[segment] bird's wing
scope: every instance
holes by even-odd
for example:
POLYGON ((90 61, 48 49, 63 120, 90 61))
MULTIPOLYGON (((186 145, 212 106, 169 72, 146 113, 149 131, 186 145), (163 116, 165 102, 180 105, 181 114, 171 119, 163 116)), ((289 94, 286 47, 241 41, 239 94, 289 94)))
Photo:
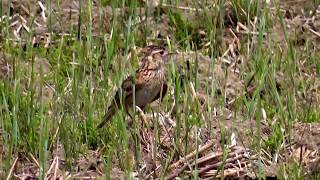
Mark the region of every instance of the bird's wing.
POLYGON ((157 95, 153 100, 154 101, 160 98, 160 101, 162 101, 167 92, 167 90, 168 88, 166 83, 165 82, 162 86, 162 90, 161 88, 159 92, 157 95))
POLYGON ((120 109, 121 102, 120 104, 121 97, 124 99, 129 98, 132 96, 133 90, 133 84, 135 84, 135 91, 139 91, 140 89, 144 87, 145 83, 145 81, 144 81, 136 75, 136 79, 134 83, 132 76, 129 77, 125 80, 123 82, 121 87, 116 93, 112 103, 109 107, 106 113, 102 119, 102 122, 96 127, 98 128, 102 128, 112 117, 116 112, 119 107, 120 109), (121 90, 123 94, 121 95, 121 90))
POLYGON ((133 94, 133 83, 135 86, 135 91, 139 91, 141 89, 145 86, 146 81, 140 78, 138 72, 136 75, 135 81, 132 76, 130 76, 125 80, 123 82, 120 89, 119 88, 114 98, 114 103, 116 103, 116 105, 120 105, 121 92, 123 98, 127 98, 133 94))

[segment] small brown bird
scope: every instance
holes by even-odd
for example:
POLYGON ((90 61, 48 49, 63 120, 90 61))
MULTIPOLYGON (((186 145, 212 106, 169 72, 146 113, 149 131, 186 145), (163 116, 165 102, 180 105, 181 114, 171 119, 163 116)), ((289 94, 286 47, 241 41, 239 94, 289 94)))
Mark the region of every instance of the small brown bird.
POLYGON ((150 45, 143 49, 142 52, 144 55, 142 59, 140 68, 136 71, 135 78, 131 76, 126 79, 122 84, 121 89, 118 90, 114 98, 112 103, 104 116, 101 123, 96 128, 102 128, 112 117, 118 110, 122 104, 128 113, 128 110, 133 107, 133 99, 135 96, 135 105, 142 109, 148 104, 160 98, 162 99, 166 93, 167 89, 167 83, 165 63, 168 57, 168 52, 164 48, 152 45, 150 45), (133 85, 135 85, 135 94, 133 94, 133 85), (121 99, 123 100, 121 104, 121 99), (122 99, 121 97, 122 92, 122 99))

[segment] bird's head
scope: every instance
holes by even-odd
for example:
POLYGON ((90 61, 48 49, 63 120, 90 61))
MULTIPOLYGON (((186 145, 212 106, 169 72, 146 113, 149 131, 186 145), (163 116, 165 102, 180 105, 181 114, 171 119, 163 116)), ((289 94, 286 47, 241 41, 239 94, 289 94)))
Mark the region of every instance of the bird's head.
POLYGON ((164 48, 156 46, 147 46, 145 50, 145 55, 142 60, 143 61, 143 65, 146 69, 155 70, 159 70, 164 67, 165 61, 167 61, 168 53, 164 48))

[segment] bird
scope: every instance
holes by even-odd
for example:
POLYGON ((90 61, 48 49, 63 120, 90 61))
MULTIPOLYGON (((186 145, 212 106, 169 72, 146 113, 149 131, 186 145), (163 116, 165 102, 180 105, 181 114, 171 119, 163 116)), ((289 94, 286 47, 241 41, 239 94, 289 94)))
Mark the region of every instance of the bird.
POLYGON ((112 118, 120 108, 122 104, 126 111, 130 116, 129 111, 133 106, 133 100, 135 100, 135 105, 139 107, 142 111, 145 106, 158 99, 162 100, 167 91, 167 71, 165 66, 168 56, 168 51, 163 47, 154 45, 150 45, 144 48, 140 51, 144 54, 142 57, 140 67, 136 71, 135 75, 129 77, 123 81, 121 87, 117 91, 113 99, 111 104, 108 108, 100 123, 97 127, 98 129, 103 127, 106 123, 112 119, 112 118), (133 91, 133 84, 135 87, 135 91, 133 91))

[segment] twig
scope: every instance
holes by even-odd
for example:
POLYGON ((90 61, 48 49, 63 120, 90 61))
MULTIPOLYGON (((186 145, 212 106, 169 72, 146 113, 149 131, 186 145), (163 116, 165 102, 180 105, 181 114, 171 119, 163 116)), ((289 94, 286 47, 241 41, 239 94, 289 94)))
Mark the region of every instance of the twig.
POLYGON ((224 163, 224 168, 228 168, 233 167, 235 166, 231 163, 235 161, 243 158, 244 157, 243 154, 238 155, 240 156, 233 157, 226 160, 225 162, 221 161, 220 161, 216 163, 207 165, 203 168, 199 170, 199 174, 202 174, 210 170, 215 169, 223 165, 224 163))
MULTIPOLYGON (((19 20, 17 20, 13 22, 8 26, 12 27, 18 24, 19 22, 19 20)), ((1 21, 0 20, 0 22, 1 22, 1 21)))
POLYGON ((47 23, 47 18, 45 14, 45 12, 46 8, 44 6, 41 1, 38 1, 38 3, 42 11, 41 10, 41 15, 45 23, 46 21, 47 23))
POLYGON ((50 172, 53 168, 55 164, 55 158, 54 158, 48 170, 45 174, 45 178, 46 177, 50 174, 50 172))
POLYGON ((18 158, 19 157, 16 157, 13 164, 12 165, 10 169, 7 177, 6 180, 9 180, 10 179, 14 168, 17 162, 18 158))
POLYGON ((27 32, 30 33, 30 28, 28 27, 27 26, 25 23, 22 23, 22 25, 27 32))
POLYGON ((190 165, 195 166, 197 164, 199 165, 203 163, 208 162, 210 160, 216 159, 224 154, 222 153, 224 152, 217 152, 219 153, 213 152, 201 158, 197 159, 197 161, 195 161, 190 165))
POLYGON ((181 6, 176 6, 168 4, 162 3, 162 7, 174 8, 182 10, 192 11, 196 12, 197 11, 203 11, 200 9, 193 8, 181 6))
POLYGON ((21 31, 22 25, 20 24, 18 28, 16 29, 18 30, 13 30, 13 33, 17 40, 20 41, 21 39, 19 33, 20 29, 21 31))
MULTIPOLYGON (((219 161, 213 164, 205 165, 205 167, 199 170, 199 174, 202 174, 214 168, 218 168, 220 166, 224 163, 225 165, 224 167, 230 168, 228 167, 235 167, 231 163, 236 161, 240 167, 243 162, 241 163, 239 160, 246 158, 245 151, 244 149, 234 148, 230 147, 229 150, 234 150, 234 152, 228 152, 228 159, 224 162, 219 161)), ((206 162, 208 162, 213 163, 211 162, 213 159, 217 159, 217 161, 219 156, 220 158, 223 154, 222 152, 216 153, 214 153, 214 152, 199 159, 198 158, 196 162, 195 159, 191 165, 191 166, 200 165, 201 165, 206 162)), ((185 164, 185 165, 174 172, 164 179, 171 179, 178 176, 188 167, 188 164, 185 164)), ((183 160, 185 159, 181 159, 180 161, 183 160)), ((171 165, 170 169, 172 167, 171 165)))
POLYGON ((57 155, 55 159, 56 159, 56 161, 55 166, 56 164, 54 174, 53 176, 53 179, 56 179, 57 173, 57 171, 59 167, 59 158, 57 155))
POLYGON ((34 156, 30 153, 29 154, 29 155, 34 162, 37 166, 39 169, 40 167, 40 166, 38 162, 34 156))
POLYGON ((20 6, 23 11, 26 11, 24 12, 28 15, 30 15, 30 13, 28 9, 22 4, 20 6))
POLYGON ((307 28, 308 30, 319 38, 320 38, 320 33, 316 31, 315 31, 312 29, 306 26, 305 25, 306 30, 307 28))
POLYGON ((18 14, 19 19, 23 22, 21 23, 25 23, 26 25, 27 21, 23 16, 19 15, 18 14))
MULTIPOLYGON (((236 180, 240 175, 240 173, 244 173, 244 170, 242 169, 228 169, 223 172, 224 173, 224 177, 231 176, 237 174, 236 177, 237 177, 236 180)), ((204 178, 209 177, 206 179, 212 179, 213 177, 211 176, 218 174, 216 173, 220 170, 208 170, 210 171, 206 172, 206 174, 201 177, 206 177, 204 178)), ((222 176, 220 175, 216 175, 218 176, 214 176, 214 178, 219 178, 222 176)), ((232 180, 232 177, 231 178, 232 180)))
POLYGON ((181 164, 186 160, 189 160, 195 156, 196 156, 197 153, 200 154, 204 151, 205 151, 214 145, 215 141, 209 141, 208 143, 200 147, 198 151, 196 150, 195 150, 186 156, 186 157, 179 160, 175 163, 171 165, 169 169, 174 168, 175 168, 181 164))
MULTIPOLYGON (((189 160, 198 154, 200 154, 204 151, 205 151, 211 147, 212 147, 215 142, 213 141, 211 141, 199 148, 198 153, 197 150, 195 150, 191 153, 186 156, 170 166, 169 169, 175 168, 177 167, 184 162, 188 161, 189 160)), ((182 166, 182 167, 165 178, 166 179, 171 179, 178 176, 180 174, 190 165, 187 163, 182 166)))

